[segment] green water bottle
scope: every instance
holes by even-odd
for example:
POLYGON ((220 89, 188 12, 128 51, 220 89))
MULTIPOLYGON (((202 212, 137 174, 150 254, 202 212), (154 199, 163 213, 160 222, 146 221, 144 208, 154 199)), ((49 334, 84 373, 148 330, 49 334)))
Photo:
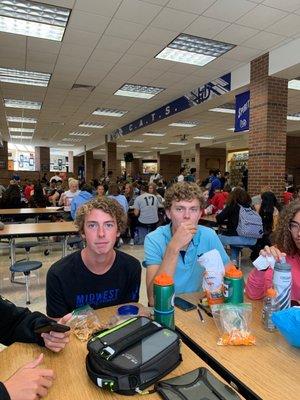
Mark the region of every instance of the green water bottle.
POLYGON ((154 317, 155 321, 168 328, 175 329, 174 314, 174 282, 172 277, 164 273, 163 273, 155 277, 154 282, 153 288, 154 298, 154 317))
POLYGON ((236 304, 243 303, 244 299, 244 281, 242 271, 233 264, 230 265, 225 268, 224 285, 224 302, 227 303, 236 304))

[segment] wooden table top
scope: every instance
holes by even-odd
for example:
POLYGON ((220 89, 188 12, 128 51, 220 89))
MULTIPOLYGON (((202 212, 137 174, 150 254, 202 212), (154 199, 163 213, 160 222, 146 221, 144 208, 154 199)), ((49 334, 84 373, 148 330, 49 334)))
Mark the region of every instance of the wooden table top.
POLYGON ((78 229, 75 225, 73 221, 69 222, 62 222, 36 223, 7 224, 5 224, 4 229, 0 231, 0 238, 24 237, 41 236, 66 235, 64 234, 74 234, 78 233, 78 229))
POLYGON ((46 207, 44 208, 20 208, 4 209, 0 209, 0 215, 28 215, 49 214, 63 213, 63 209, 60 207, 46 207))
POLYGON ((216 217, 215 213, 210 215, 202 215, 200 219, 200 221, 205 222, 207 222, 217 224, 216 217))
MULTIPOLYGON (((57 354, 50 351, 31 344, 15 343, 0 353, 0 381, 3 381, 13 374, 21 366, 37 357, 41 351, 44 353, 44 362, 42 367, 52 368, 56 374, 56 379, 46 398, 48 400, 56 400, 60 399, 69 400, 102 399, 126 399, 123 396, 105 391, 95 386, 87 375, 85 364, 85 358, 87 353, 86 346, 86 342, 81 342, 71 334, 71 340, 67 347, 61 352, 57 354)), ((189 349, 186 345, 182 344, 181 350, 183 357, 183 362, 173 371, 167 377, 173 377, 185 373, 198 367, 206 367, 212 371, 198 356, 189 349)), ((102 309, 96 311, 101 321, 107 321, 116 312, 116 307, 111 307, 102 309)), ((149 395, 143 395, 143 399, 148 400, 156 400, 161 399, 157 393, 149 395)))
MULTIPOLYGON (((202 349, 229 371, 256 394, 265 400, 282 400, 280 399, 298 400, 300 395, 300 350, 289 345, 281 335, 277 332, 267 332, 263 327, 261 320, 262 301, 253 301, 253 316, 251 325, 251 329, 256 338, 256 345, 252 346, 218 346, 217 341, 219 337, 218 331, 212 318, 202 312, 205 322, 201 324, 196 310, 188 312, 182 311, 176 308, 175 320, 176 326, 188 336, 202 349)), ((196 304, 199 298, 198 294, 179 295, 196 304)))

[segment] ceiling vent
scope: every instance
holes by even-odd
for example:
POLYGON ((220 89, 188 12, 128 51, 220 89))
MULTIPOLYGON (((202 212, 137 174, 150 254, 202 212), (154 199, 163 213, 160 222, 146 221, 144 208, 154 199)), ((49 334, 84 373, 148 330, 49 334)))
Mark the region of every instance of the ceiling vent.
POLYGON ((84 90, 92 92, 95 88, 95 86, 82 84, 73 84, 72 88, 70 89, 73 90, 84 90))

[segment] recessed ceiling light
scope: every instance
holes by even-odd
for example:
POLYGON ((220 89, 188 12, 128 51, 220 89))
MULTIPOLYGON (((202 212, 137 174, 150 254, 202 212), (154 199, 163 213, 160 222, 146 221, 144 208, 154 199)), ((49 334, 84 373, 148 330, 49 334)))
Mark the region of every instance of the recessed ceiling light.
POLYGON ((23 151, 34 152, 34 147, 30 145, 23 145, 17 144, 10 142, 8 142, 8 149, 11 150, 19 150, 23 151), (21 150, 20 148, 21 146, 21 150))
POLYGON ((11 99, 4 99, 4 103, 5 107, 16 108, 33 109, 40 110, 42 106, 42 102, 27 101, 23 100, 11 99))
POLYGON ((166 133, 152 132, 147 132, 142 134, 145 136, 153 136, 160 137, 165 136, 166 133))
POLYGON ((62 141, 67 142, 79 142, 83 139, 77 138, 63 138, 62 141))
POLYGON ((164 150, 169 148, 167 147, 151 147, 151 149, 158 150, 164 150))
POLYGON ((168 144, 173 145, 186 145, 189 143, 187 142, 171 142, 168 144))
POLYGON ((94 134, 89 132, 87 132, 75 131, 68 134, 71 136, 77 136, 88 137, 94 134))
POLYGON ((115 95, 131 97, 149 99, 153 97, 161 92, 166 89, 156 87, 139 85, 135 84, 131 84, 127 83, 129 84, 124 84, 121 88, 114 93, 115 95))
POLYGON ((34 2, 27 0, 0 0, 0 31, 10 33, 46 39, 58 41, 61 41, 68 21, 71 9, 34 2))
POLYGON ((81 127, 94 128, 100 128, 98 129, 102 128, 108 124, 102 123, 98 123, 86 122, 82 122, 78 125, 81 127))
POLYGON ((37 123, 37 119, 33 118, 21 117, 7 116, 7 118, 6 118, 8 122, 25 123, 33 124, 37 123))
POLYGON ((226 113, 235 114, 235 109, 231 109, 227 108, 217 107, 218 108, 209 109, 209 111, 216 112, 226 113))
POLYGON ((288 89, 300 90, 300 80, 296 79, 289 81, 288 84, 288 89))
POLYGON ((128 145, 120 144, 115 147, 119 148, 126 148, 130 146, 128 145))
POLYGON ((186 34, 180 34, 165 48, 155 57, 157 58, 200 66, 203 66, 232 49, 236 45, 190 35, 186 34))
POLYGON ((225 130, 229 131, 234 131, 236 129, 234 128, 229 128, 225 130))
POLYGON ((176 127, 180 127, 191 128, 196 126, 200 124, 199 123, 198 121, 177 121, 179 122, 175 122, 168 125, 171 126, 176 127))
POLYGON ((129 111, 125 111, 114 109, 97 108, 92 114, 94 115, 98 115, 114 117, 121 117, 127 113, 129 111))
POLYGON ((10 135, 10 138, 13 139, 23 139, 28 140, 32 139, 32 136, 15 135, 10 135))
POLYGON ((214 139, 214 136, 195 136, 192 138, 197 139, 211 140, 214 139))
POLYGON ((287 120, 296 121, 300 121, 300 113, 295 113, 293 114, 288 114, 287 119, 287 120))
POLYGON ((133 139, 129 139, 125 140, 125 142, 136 143, 143 143, 144 141, 145 140, 133 139))
POLYGON ((50 79, 52 74, 46 73, 37 72, 21 70, 14 69, 0 68, 0 82, 20 84, 47 87, 50 79))
POLYGON ((35 129, 30 128, 26 128, 20 127, 22 128, 16 127, 10 127, 8 128, 9 132, 19 132, 34 133, 35 129))

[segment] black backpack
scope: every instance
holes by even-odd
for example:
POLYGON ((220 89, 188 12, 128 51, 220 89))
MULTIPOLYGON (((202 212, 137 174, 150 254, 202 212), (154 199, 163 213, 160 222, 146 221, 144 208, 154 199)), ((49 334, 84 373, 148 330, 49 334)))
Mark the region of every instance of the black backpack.
POLYGON ((175 368, 182 360, 180 352, 180 339, 177 333, 170 329, 163 327, 159 324, 145 317, 135 317, 124 322, 106 331, 99 333, 89 340, 88 345, 88 354, 86 360, 86 366, 88 374, 92 381, 98 386, 120 394, 129 395, 140 393, 146 388, 156 382, 175 368))

